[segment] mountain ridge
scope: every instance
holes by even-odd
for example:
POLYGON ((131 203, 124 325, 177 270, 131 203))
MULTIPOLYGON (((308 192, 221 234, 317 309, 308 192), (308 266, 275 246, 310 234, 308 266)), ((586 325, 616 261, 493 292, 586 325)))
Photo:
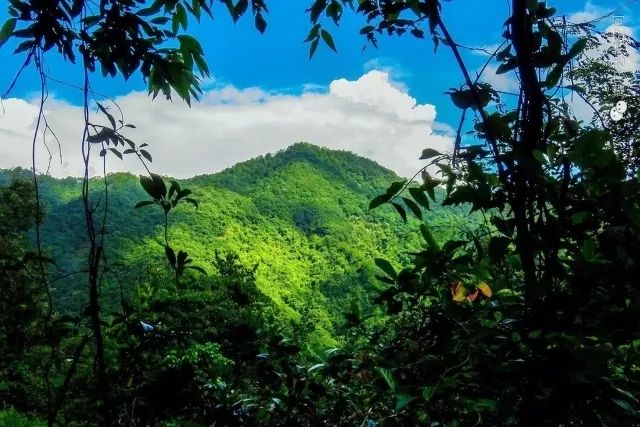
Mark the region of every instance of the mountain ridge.
MULTIPOLYGON (((406 225, 388 205, 369 212, 368 204, 372 197, 383 192, 399 176, 370 160, 348 152, 331 150, 302 142, 272 155, 259 156, 217 173, 178 180, 184 188, 190 188, 199 203, 199 209, 180 205, 169 218, 169 241, 176 250, 186 250, 195 263, 214 274, 209 263, 216 250, 236 252, 245 265, 258 265, 256 280, 259 287, 274 303, 282 321, 295 324, 305 319, 314 325, 315 343, 333 344, 334 327, 353 301, 365 301, 378 284, 374 277, 379 272, 373 261, 377 257, 383 257, 400 266, 408 261, 407 253, 418 248, 420 243, 415 224, 406 225)), ((118 298, 118 282, 126 281, 128 294, 149 284, 148 269, 152 267, 167 270, 163 247, 162 213, 154 206, 133 210, 137 202, 148 199, 136 176, 125 173, 109 174, 109 208, 105 251, 110 262, 122 264, 116 278, 108 276, 104 288, 107 298, 118 298)), ((73 178, 57 179, 44 176, 39 180, 47 217, 41 231, 43 242, 57 263, 51 276, 62 277, 83 269, 86 256, 86 241, 79 180, 73 178)), ((58 306, 65 310, 81 305, 85 297, 83 273, 57 282, 54 292, 58 306)), ((457 232, 466 218, 449 210, 436 210, 426 213, 432 222, 449 228, 451 233, 457 232)), ((91 183, 97 197, 103 184, 100 179, 93 179, 91 183)), ((8 180, 11 171, 0 171, 0 184, 8 180)), ((26 176, 31 176, 29 171, 14 171, 26 176)), ((193 280, 205 280, 194 275, 193 280)))

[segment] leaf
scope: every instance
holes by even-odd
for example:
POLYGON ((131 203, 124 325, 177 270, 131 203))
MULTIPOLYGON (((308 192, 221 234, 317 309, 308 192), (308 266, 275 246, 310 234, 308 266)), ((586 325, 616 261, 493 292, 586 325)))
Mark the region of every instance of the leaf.
POLYGON ((99 132, 95 133, 97 134, 87 136, 86 140, 90 143, 100 143, 105 142, 111 138, 115 136, 115 132, 113 130, 106 127, 102 127, 99 132))
POLYGON ((170 264, 174 270, 176 267, 176 260, 177 262, 176 256, 174 251, 170 246, 166 245, 165 248, 165 253, 166 257, 170 264))
POLYGON ((140 176, 140 182, 142 186, 145 190, 153 199, 158 200, 166 195, 166 187, 163 180, 160 176, 155 174, 151 174, 151 178, 143 175, 140 176))
POLYGON ((405 394, 399 394, 396 399, 396 401, 395 410, 398 412, 405 408, 408 404, 417 399, 417 397, 405 394))
POLYGON ((374 209, 379 206, 383 204, 389 202, 392 197, 391 195, 387 194, 383 194, 376 197, 370 202, 369 207, 370 210, 374 209))
POLYGON ((393 182, 386 191, 387 195, 393 196, 397 193, 403 188, 406 183, 406 181, 399 181, 397 182, 393 182))
POLYGON ((323 29, 319 32, 323 40, 327 45, 330 48, 335 52, 337 52, 337 50, 331 34, 327 31, 323 29))
POLYGON ((316 23, 322 11, 326 8, 327 4, 327 0, 316 0, 313 4, 309 9, 306 10, 310 12, 310 16, 311 22, 316 23))
POLYGON ((406 198, 407 197, 402 197, 402 199, 407 206, 418 219, 422 220, 423 216, 422 217, 422 212, 418 205, 410 199, 406 198))
POLYGON ((381 367, 377 367, 375 370, 385 381, 391 391, 395 391, 396 387, 395 382, 393 376, 389 370, 381 367))
POLYGON ((179 199, 183 198, 192 194, 192 191, 189 189, 183 189, 179 191, 176 197, 179 199))
POLYGON ((180 187, 179 183, 175 181, 171 181, 171 183, 168 194, 168 197, 170 200, 175 193, 180 191, 180 187))
POLYGON ((109 150, 120 159, 122 160, 123 158, 122 154, 116 149, 114 148, 110 148, 109 150))
POLYGON ((182 4, 178 3, 176 7, 176 14, 178 22, 180 23, 184 30, 187 30, 188 23, 188 19, 185 8, 182 4))
POLYGON ((572 59, 579 55, 583 52, 586 47, 588 39, 586 38, 581 38, 573 44, 569 51, 567 55, 568 59, 572 59))
POLYGON ((116 129, 116 123, 114 118, 106 109, 106 108, 99 103, 96 103, 101 112, 105 115, 106 115, 114 130, 116 129))
POLYGON ((422 189, 414 187, 410 187, 412 188, 409 188, 409 192, 415 201, 428 210, 430 208, 430 204, 428 199, 422 189))
POLYGON ((152 156, 147 152, 149 151, 143 150, 141 148, 140 153, 141 155, 150 162, 152 162, 152 156))
POLYGON ((394 278, 392 279, 397 279, 398 275, 394 268, 390 262, 382 258, 375 258, 374 261, 376 265, 388 275, 388 276, 394 278))
POLYGON ((397 203, 393 202, 391 202, 391 203, 399 214, 405 223, 407 222, 407 216, 405 211, 403 207, 397 203))
POLYGON ((488 284, 484 282, 480 282, 477 287, 477 288, 485 297, 490 298, 492 297, 492 291, 488 284))
POLYGON ((429 248, 431 248, 437 251, 440 251, 440 246, 437 242, 433 234, 427 224, 422 223, 421 225, 420 223, 420 229, 421 233, 427 244, 429 248))
POLYGON ((142 202, 138 202, 134 207, 135 209, 147 206, 154 204, 155 204, 155 201, 140 201, 142 202))
POLYGON ((233 18, 234 22, 237 22, 240 17, 246 12, 249 3, 248 0, 239 0, 237 4, 234 6, 233 13, 233 18))
POLYGON ((431 398, 433 395, 435 391, 435 387, 425 386, 423 389, 422 394, 423 398, 428 402, 431 398))
POLYGON ((197 210, 199 206, 198 201, 192 198, 185 198, 184 201, 189 203, 193 205, 197 210))
POLYGON ((443 154, 432 148, 427 148, 422 151, 422 154, 420 158, 422 160, 429 159, 435 157, 440 156, 443 154))
POLYGON ((614 403, 625 412, 630 415, 636 415, 636 413, 633 407, 630 403, 625 400, 613 398, 610 400, 614 403))
POLYGON ((9 18, 3 25, 0 29, 0 47, 2 47, 11 36, 16 26, 17 18, 9 18))
POLYGON ((513 57, 508 60, 500 65, 496 70, 495 74, 503 74, 510 71, 515 69, 517 67, 517 63, 515 57, 513 57))
POLYGON ((258 13, 255 17, 255 26, 261 34, 265 34, 264 33, 267 27, 267 23, 262 14, 258 13))
POLYGON ((556 86, 562 76, 564 68, 564 63, 560 63, 555 65, 552 69, 547 75, 547 77, 544 83, 545 87, 552 88, 556 86))
POLYGON ((457 281, 451 285, 451 288, 452 298, 454 302, 461 302, 465 300, 468 296, 469 294, 467 290, 463 285, 461 282, 457 281))
POLYGON ((315 38, 311 43, 310 48, 309 58, 311 59, 314 55, 317 49, 318 44, 319 42, 319 38, 315 38))

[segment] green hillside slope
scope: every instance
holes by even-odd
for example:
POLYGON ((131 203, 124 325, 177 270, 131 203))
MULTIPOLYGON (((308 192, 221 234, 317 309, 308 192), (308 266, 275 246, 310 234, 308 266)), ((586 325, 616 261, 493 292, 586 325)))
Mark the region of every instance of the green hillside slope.
MULTIPOLYGON (((207 175, 181 181, 181 185, 191 189, 199 202, 199 210, 181 205, 170 219, 169 237, 173 248, 187 250, 196 264, 211 272, 210 262, 216 250, 236 252, 247 266, 257 264, 257 282, 261 290, 273 300, 282 320, 294 323, 303 321, 312 326, 317 342, 330 343, 344 312, 354 299, 363 300, 376 284, 374 258, 384 257, 401 265, 406 261, 407 253, 420 245, 414 223, 405 224, 389 206, 368 211, 369 200, 400 178, 374 162, 347 152, 334 151, 300 143, 278 153, 252 159, 214 175, 207 175)), ((113 267, 105 279, 103 292, 108 300, 116 300, 121 286, 126 293, 150 280, 153 271, 166 265, 162 244, 162 214, 154 208, 134 209, 136 203, 147 198, 136 177, 128 174, 113 174, 108 177, 108 211, 106 245, 107 259, 113 267)), ((40 180, 47 217, 42 230, 42 241, 56 261, 51 278, 63 278, 54 282, 54 296, 61 310, 75 309, 85 302, 85 277, 83 273, 87 247, 80 193, 80 180, 71 178, 61 180, 41 176, 40 180)), ((443 209, 430 212, 427 217, 442 238, 459 232, 469 220, 463 211, 443 209)), ((3 182, 26 171, 3 171, 0 176, 3 182)), ((94 197, 96 211, 101 212, 105 205, 105 197, 94 197)), ((103 185, 99 179, 92 183, 97 195, 103 185)))

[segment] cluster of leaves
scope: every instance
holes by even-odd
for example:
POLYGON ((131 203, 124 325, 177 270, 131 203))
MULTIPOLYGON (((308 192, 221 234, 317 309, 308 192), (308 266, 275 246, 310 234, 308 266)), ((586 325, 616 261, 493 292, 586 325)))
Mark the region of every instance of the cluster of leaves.
POLYGON ((193 192, 189 189, 182 189, 180 185, 177 181, 172 181, 168 189, 162 177, 156 174, 151 173, 149 177, 142 175, 140 177, 140 183, 152 200, 141 201, 135 205, 135 209, 151 205, 158 205, 162 210, 164 215, 165 239, 165 254, 171 268, 174 272, 176 285, 180 290, 180 279, 188 268, 206 274, 206 272, 202 267, 190 265, 193 262, 189 257, 186 251, 181 250, 176 254, 175 250, 170 246, 168 238, 168 214, 180 203, 188 203, 192 205, 197 209, 199 204, 194 198, 189 197, 193 192))
MULTIPOLYGON (((54 48, 66 59, 73 63, 79 55, 86 70, 93 72, 99 67, 104 76, 122 75, 126 80, 138 71, 148 83, 149 92, 155 97, 160 93, 170 99, 172 91, 189 103, 192 97, 197 98, 201 91, 196 71, 205 78, 210 74, 200 43, 191 35, 180 33, 187 30, 190 16, 199 21, 204 14, 212 18, 213 0, 156 0, 149 2, 134 0, 101 0, 94 6, 94 2, 83 0, 59 0, 34 2, 22 0, 10 0, 9 5, 9 18, 0 29, 0 46, 11 38, 23 39, 16 48, 14 53, 27 52, 29 60, 37 52, 46 52, 54 48), (178 42, 176 47, 167 46, 171 42, 178 42)), ((264 17, 266 6, 263 0, 251 0, 256 28, 263 33, 267 27, 264 17)), ((239 0, 234 4, 232 0, 220 0, 228 6, 234 20, 238 20, 248 8, 249 0, 239 0)))

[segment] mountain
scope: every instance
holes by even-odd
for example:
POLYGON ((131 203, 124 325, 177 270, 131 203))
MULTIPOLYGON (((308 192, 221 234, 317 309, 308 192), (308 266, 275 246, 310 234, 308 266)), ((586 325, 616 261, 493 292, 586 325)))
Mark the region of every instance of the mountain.
MULTIPOLYGON (((416 222, 405 224, 390 206, 368 211, 368 202, 400 177, 372 161, 348 152, 330 150, 303 143, 298 143, 274 155, 265 155, 238 164, 219 173, 179 181, 182 187, 191 189, 199 204, 198 210, 189 205, 179 206, 169 218, 169 240, 174 248, 187 251, 195 264, 214 274, 210 262, 216 251, 234 251, 245 265, 257 265, 256 278, 259 288, 274 301, 279 320, 296 323, 303 320, 313 326, 316 342, 330 344, 344 312, 354 300, 364 300, 378 285, 374 276, 379 272, 373 261, 377 257, 384 257, 400 267, 407 261, 407 254, 420 246, 416 222)), ((99 212, 108 204, 105 252, 112 267, 105 277, 103 292, 107 300, 116 301, 121 289, 125 293, 152 280, 155 271, 166 268, 163 247, 163 215, 156 206, 134 209, 136 203, 148 198, 135 175, 118 173, 107 176, 108 199, 104 197, 104 183, 100 178, 91 181, 93 207, 99 212)), ((76 310, 86 299, 86 278, 84 273, 87 248, 81 193, 81 180, 77 178, 56 179, 42 175, 39 180, 46 219, 41 232, 43 244, 56 262, 52 272, 55 299, 60 310, 76 310)), ((464 210, 436 209, 426 214, 427 220, 442 238, 458 233, 468 220, 464 210)), ((0 184, 16 176, 28 176, 28 170, 0 171, 0 184)))

